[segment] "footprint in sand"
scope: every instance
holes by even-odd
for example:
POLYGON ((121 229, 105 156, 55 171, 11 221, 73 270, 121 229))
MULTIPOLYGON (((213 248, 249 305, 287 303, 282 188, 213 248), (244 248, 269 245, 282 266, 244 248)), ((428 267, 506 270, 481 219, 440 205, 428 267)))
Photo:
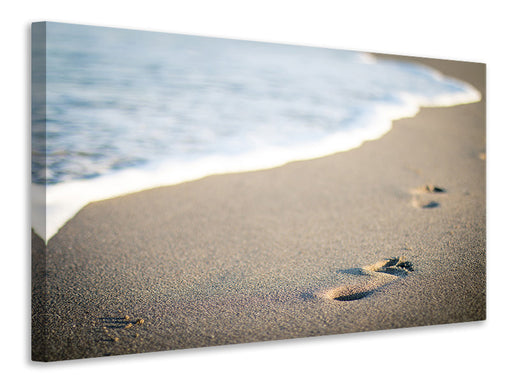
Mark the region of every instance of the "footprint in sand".
POLYGON ((428 184, 421 187, 415 189, 411 191, 412 199, 412 205, 417 208, 425 209, 434 208, 440 206, 439 202, 425 198, 426 195, 435 194, 445 193, 446 191, 445 189, 432 184, 428 184))
POLYGON ((339 286, 319 292, 318 296, 328 299, 342 301, 351 301, 361 299, 370 295, 380 288, 408 275, 408 273, 414 271, 412 264, 401 257, 399 258, 385 259, 374 264, 360 268, 356 268, 340 271, 341 273, 359 276, 361 276, 359 283, 352 283, 339 286))

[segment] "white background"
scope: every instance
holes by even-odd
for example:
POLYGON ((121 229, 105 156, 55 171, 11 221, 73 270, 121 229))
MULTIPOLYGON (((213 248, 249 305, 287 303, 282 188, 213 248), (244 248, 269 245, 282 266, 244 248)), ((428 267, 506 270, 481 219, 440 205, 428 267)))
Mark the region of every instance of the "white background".
POLYGON ((509 235, 511 162, 510 158, 511 122, 510 91, 512 87, 510 43, 512 35, 510 14, 505 1, 323 1, 230 1, 226 0, 138 1, 61 1, 59 0, 3 2, 1 14, 1 121, 1 241, 2 273, 0 278, 2 295, 0 326, 2 382, 113 382, 136 383, 156 381, 175 382, 348 382, 463 382, 510 382, 509 366, 511 362, 510 259, 509 235), (30 282, 28 186, 30 165, 29 116, 29 31, 31 22, 44 20, 288 43, 482 62, 487 63, 488 85, 488 320, 484 322, 274 342, 45 364, 30 362, 30 282))

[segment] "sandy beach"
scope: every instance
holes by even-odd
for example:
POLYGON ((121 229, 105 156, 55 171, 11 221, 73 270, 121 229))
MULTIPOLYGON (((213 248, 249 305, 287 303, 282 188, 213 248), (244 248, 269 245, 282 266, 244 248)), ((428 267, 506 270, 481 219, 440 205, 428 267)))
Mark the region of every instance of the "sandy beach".
POLYGON ((413 118, 396 121, 388 134, 357 149, 314 160, 296 162, 277 168, 246 173, 211 176, 192 182, 149 190, 87 205, 49 241, 47 247, 33 232, 33 327, 33 360, 50 361, 272 340, 481 320, 486 316, 486 256, 485 65, 429 59, 400 58, 419 62, 474 85, 482 94, 482 102, 443 108, 424 108, 413 118))

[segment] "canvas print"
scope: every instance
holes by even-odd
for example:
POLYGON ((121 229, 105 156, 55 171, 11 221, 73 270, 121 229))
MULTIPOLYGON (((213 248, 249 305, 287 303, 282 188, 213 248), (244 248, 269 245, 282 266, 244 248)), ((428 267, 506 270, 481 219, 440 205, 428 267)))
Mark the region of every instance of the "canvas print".
POLYGON ((32 177, 32 360, 54 361, 298 338, 482 320, 486 317, 486 219, 485 64, 205 37, 47 22, 32 24, 32 177))

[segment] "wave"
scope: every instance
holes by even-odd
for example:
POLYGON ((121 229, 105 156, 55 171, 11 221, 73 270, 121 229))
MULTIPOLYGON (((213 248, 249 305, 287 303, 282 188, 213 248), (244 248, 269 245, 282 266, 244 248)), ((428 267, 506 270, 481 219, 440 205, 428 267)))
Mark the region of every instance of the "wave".
MULTIPOLYGON (((96 178, 76 180, 50 185, 32 184, 32 226, 35 232, 47 242, 81 209, 89 203, 116 197, 157 187, 173 185, 199 179, 211 175, 242 172, 274 168, 295 161, 313 159, 356 148, 367 141, 379 139, 390 130, 394 120, 415 116, 422 107, 444 107, 481 101, 481 94, 471 85, 456 81, 459 86, 456 92, 443 93, 433 96, 424 96, 403 92, 397 95, 398 103, 391 104, 378 104, 367 116, 364 123, 355 129, 340 131, 308 143, 289 146, 266 146, 241 154, 210 154, 194 160, 179 160, 154 162, 148 165, 108 173, 96 178)), ((433 69, 428 69, 432 76, 440 80, 455 82, 433 69)), ((368 61, 368 56, 364 55, 364 60, 368 61)))

